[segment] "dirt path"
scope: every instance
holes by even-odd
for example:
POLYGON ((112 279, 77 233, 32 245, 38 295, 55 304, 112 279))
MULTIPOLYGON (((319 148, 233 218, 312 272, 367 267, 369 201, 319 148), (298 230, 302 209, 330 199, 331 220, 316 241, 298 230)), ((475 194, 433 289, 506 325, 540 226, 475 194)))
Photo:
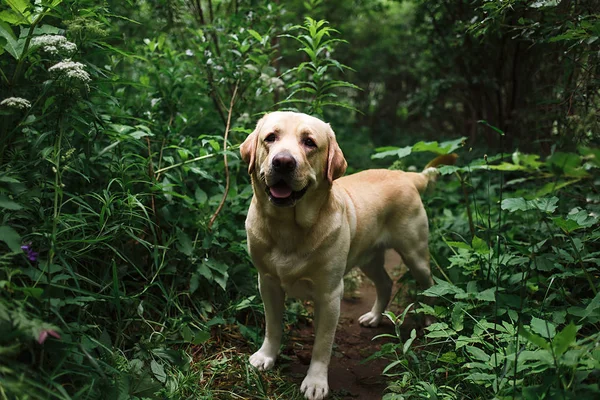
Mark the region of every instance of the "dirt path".
MULTIPOLYGON (((370 309, 376 297, 375 289, 371 282, 365 278, 359 290, 360 296, 354 299, 345 299, 342 303, 340 320, 336 334, 335 342, 329 372, 329 381, 332 399, 372 400, 381 398, 386 386, 385 378, 381 374, 388 362, 380 358, 363 364, 364 359, 381 349, 381 345, 392 339, 382 339, 372 340, 374 336, 384 333, 394 333, 393 325, 386 317, 378 328, 366 328, 358 325, 358 318, 370 309)), ((287 372, 300 384, 306 373, 310 362, 314 332, 312 326, 304 326, 293 331, 284 352, 293 358, 297 357, 300 362, 286 365, 287 372)), ((394 252, 387 252, 386 257, 386 269, 395 282, 404 272, 400 257, 394 252)), ((398 289, 395 284, 393 294, 398 289)))

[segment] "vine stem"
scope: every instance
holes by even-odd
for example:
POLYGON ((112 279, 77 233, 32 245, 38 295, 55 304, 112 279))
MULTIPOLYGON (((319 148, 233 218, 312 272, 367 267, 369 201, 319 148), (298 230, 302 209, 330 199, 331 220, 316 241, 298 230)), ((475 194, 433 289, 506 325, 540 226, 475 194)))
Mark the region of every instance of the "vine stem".
POLYGON ((230 184, 230 175, 228 167, 227 150, 227 146, 228 134, 230 129, 231 123, 231 119, 239 85, 239 81, 237 81, 234 88, 229 107, 228 111, 226 127, 225 129, 223 143, 223 157, 225 170, 226 184, 224 193, 219 205, 212 216, 208 224, 208 230, 211 230, 212 226, 223 207, 229 192, 230 184))

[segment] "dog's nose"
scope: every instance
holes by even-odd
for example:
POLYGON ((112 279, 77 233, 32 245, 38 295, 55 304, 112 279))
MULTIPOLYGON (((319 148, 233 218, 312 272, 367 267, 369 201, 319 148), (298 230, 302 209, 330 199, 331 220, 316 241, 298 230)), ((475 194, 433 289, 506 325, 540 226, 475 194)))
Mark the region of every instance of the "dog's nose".
POLYGON ((286 153, 280 153, 274 156, 272 162, 272 166, 275 171, 281 173, 288 173, 293 171, 296 167, 296 161, 294 157, 289 153, 285 152, 286 153))

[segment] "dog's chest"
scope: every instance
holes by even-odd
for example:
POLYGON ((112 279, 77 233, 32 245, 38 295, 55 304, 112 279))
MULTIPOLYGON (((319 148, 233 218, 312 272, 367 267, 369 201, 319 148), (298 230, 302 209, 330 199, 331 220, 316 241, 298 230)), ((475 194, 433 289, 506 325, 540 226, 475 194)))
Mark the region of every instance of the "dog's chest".
POLYGON ((271 273, 277 276, 283 289, 289 297, 305 300, 309 300, 313 299, 314 285, 311 274, 314 263, 310 254, 300 252, 300 253, 288 251, 280 248, 272 248, 267 255, 268 259, 266 260, 270 266, 271 273))

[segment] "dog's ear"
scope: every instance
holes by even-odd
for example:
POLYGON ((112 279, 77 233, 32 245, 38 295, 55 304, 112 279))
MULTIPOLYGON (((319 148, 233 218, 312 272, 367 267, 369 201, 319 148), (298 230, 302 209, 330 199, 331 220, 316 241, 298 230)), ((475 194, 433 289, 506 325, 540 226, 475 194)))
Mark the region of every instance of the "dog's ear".
POLYGON ((256 154, 258 142, 258 135, 263 123, 264 117, 259 120, 255 129, 245 140, 240 147, 240 153, 243 160, 245 162, 248 164, 248 173, 251 175, 254 171, 255 168, 256 154))
POLYGON ((343 153, 338 144, 333 131, 330 126, 328 137, 329 135, 328 151, 328 155, 326 169, 326 177, 330 184, 336 179, 340 178, 346 172, 347 163, 344 157, 343 153))

